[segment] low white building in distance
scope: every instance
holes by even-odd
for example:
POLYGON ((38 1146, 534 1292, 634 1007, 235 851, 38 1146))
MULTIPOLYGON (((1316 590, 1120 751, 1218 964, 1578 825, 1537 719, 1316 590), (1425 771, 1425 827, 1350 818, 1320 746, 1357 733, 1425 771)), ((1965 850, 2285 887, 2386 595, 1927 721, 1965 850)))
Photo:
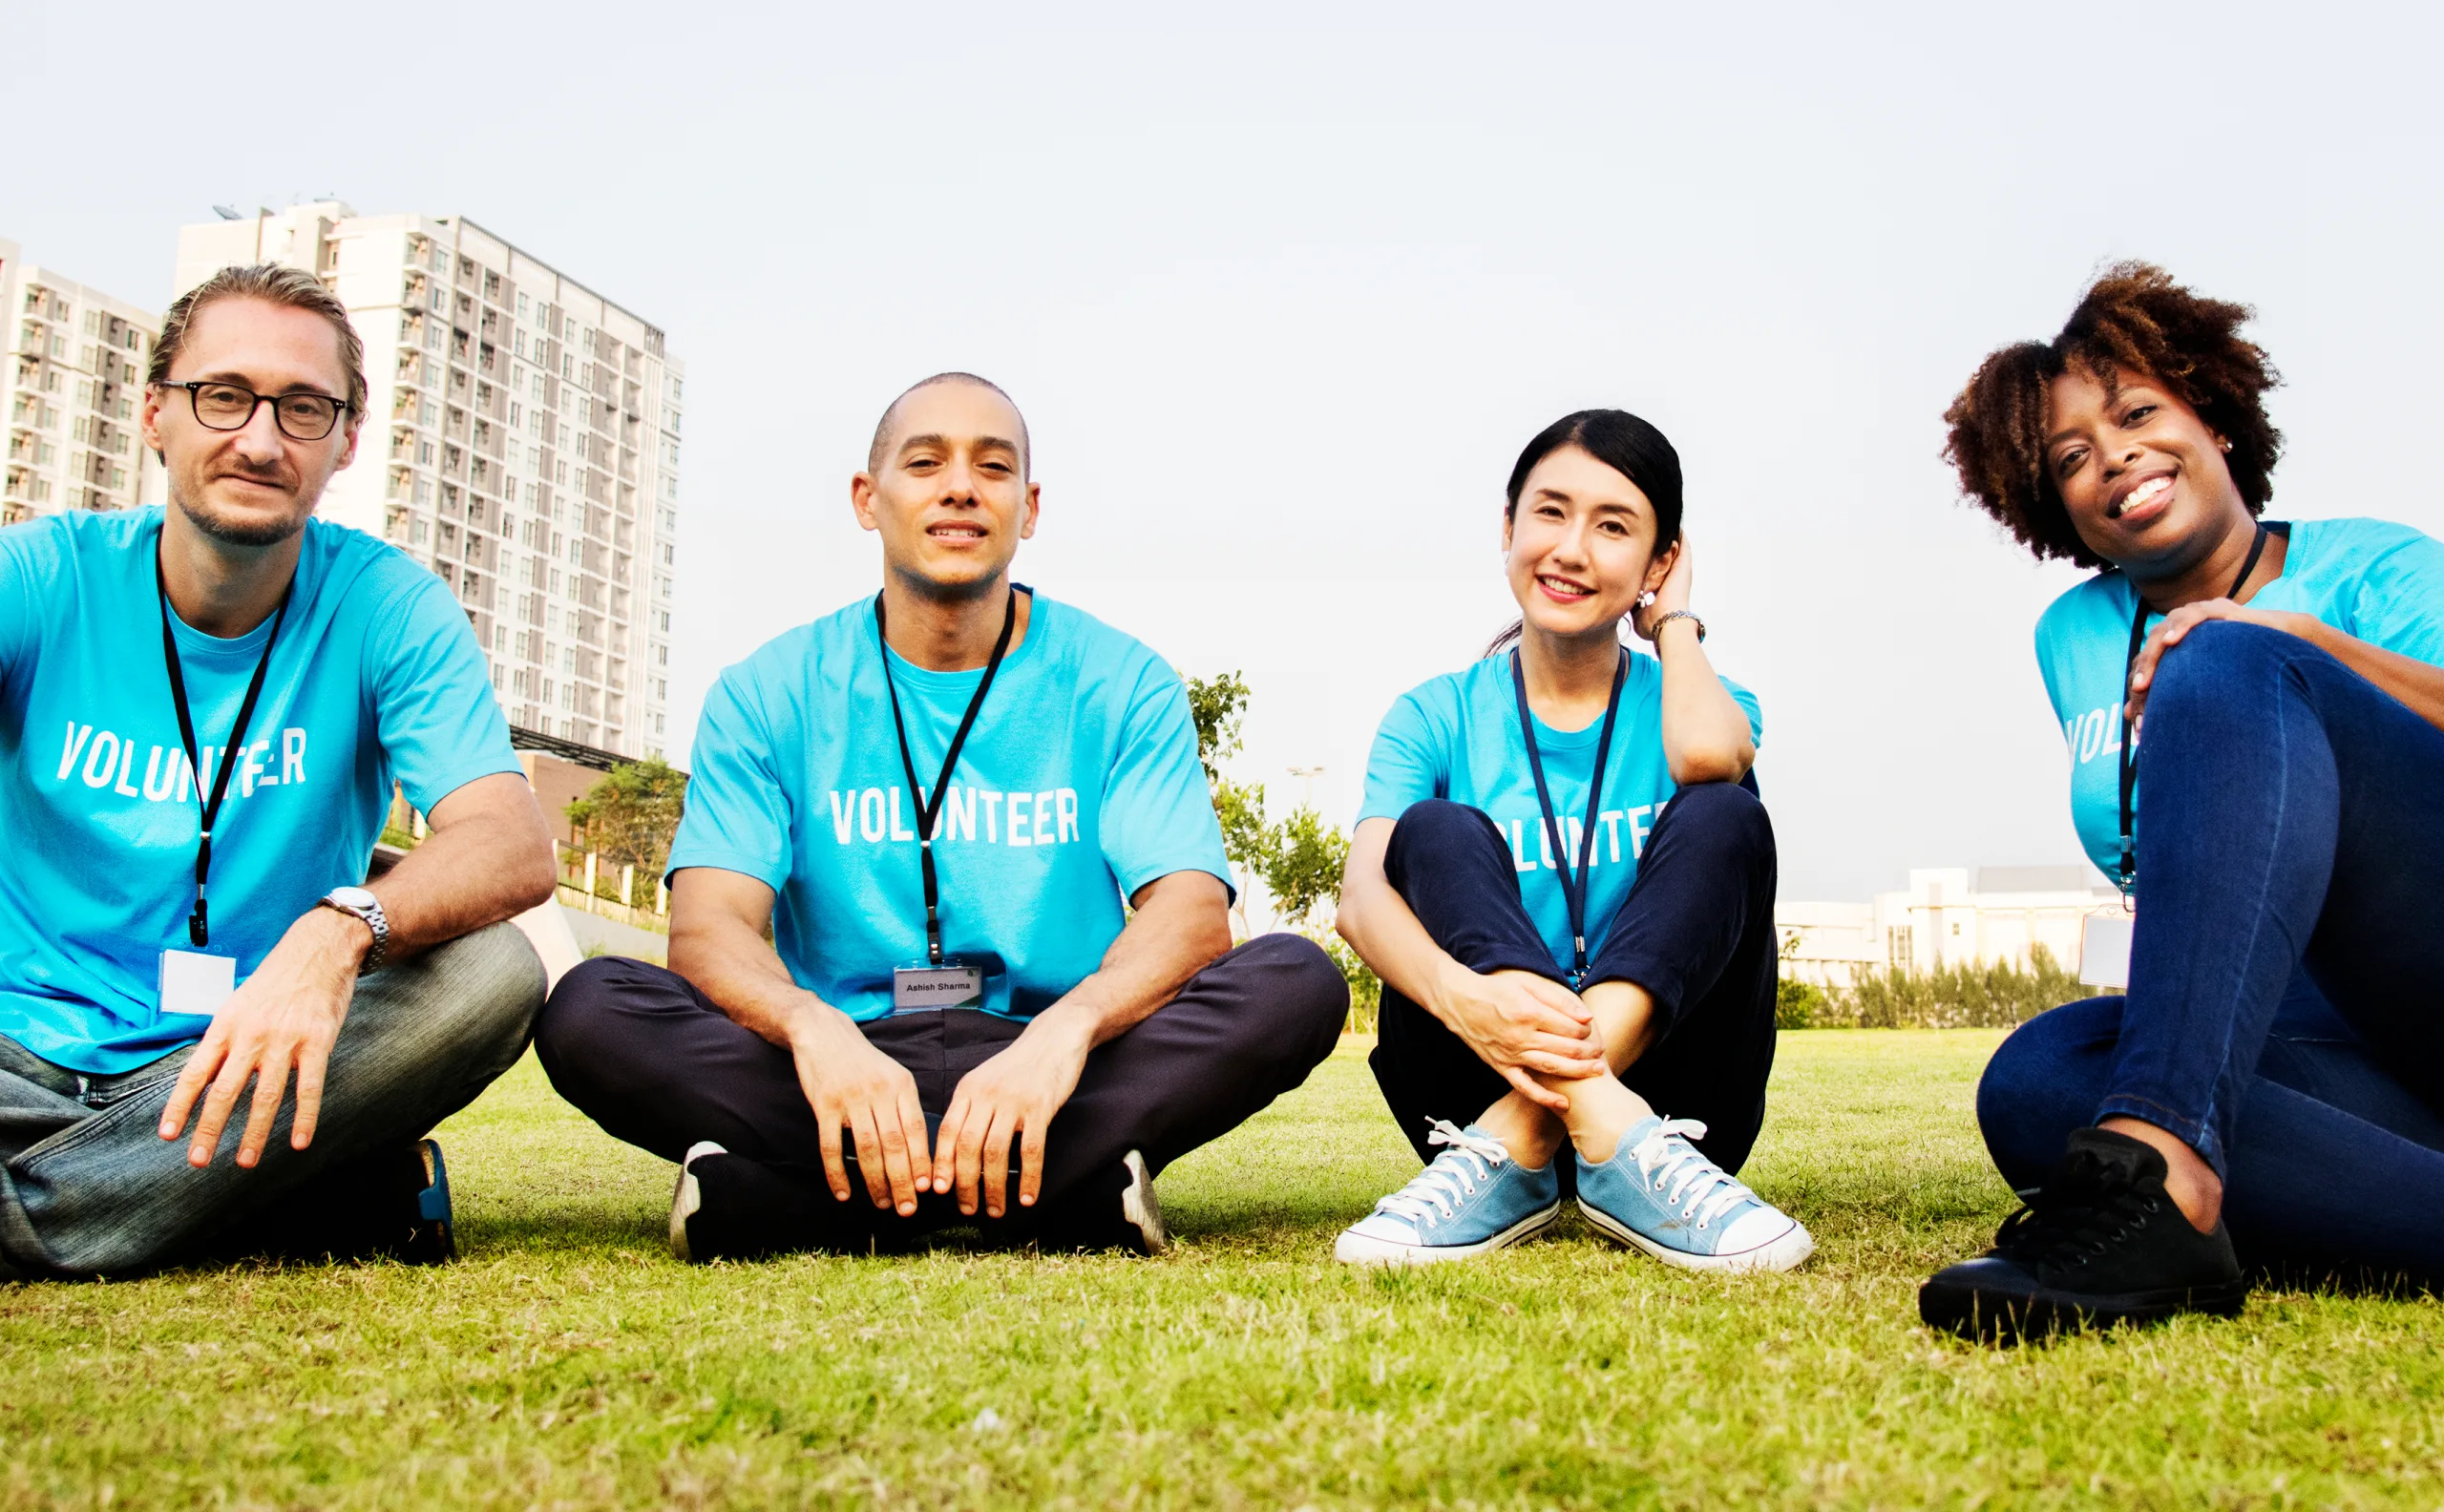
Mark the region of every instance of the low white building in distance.
POLYGON ((1860 976, 1891 968, 1914 974, 1957 965, 2032 965, 2033 948, 2042 944, 2057 965, 2076 969, 2085 915, 2118 905, 2117 890, 2087 866, 2067 866, 1965 869, 1912 869, 1907 889, 1877 894, 1872 903, 1778 901, 1774 914, 1787 976, 1822 986, 1847 987, 1860 976))
POLYGON ((365 344, 370 400, 358 461, 332 480, 322 516, 383 537, 434 570, 457 594, 489 654, 494 683, 515 726, 629 758, 659 754, 665 745, 684 370, 658 327, 464 217, 365 216, 330 200, 180 228, 175 294, 232 263, 278 262, 317 272, 347 304, 365 344))
POLYGON ((69 509, 105 511, 161 501, 166 495, 159 464, 142 445, 138 420, 143 400, 143 375, 160 326, 157 314, 24 261, 18 243, 0 239, 0 309, 8 319, 0 339, 0 413, 7 421, 5 477, 0 479, 0 525, 69 509))

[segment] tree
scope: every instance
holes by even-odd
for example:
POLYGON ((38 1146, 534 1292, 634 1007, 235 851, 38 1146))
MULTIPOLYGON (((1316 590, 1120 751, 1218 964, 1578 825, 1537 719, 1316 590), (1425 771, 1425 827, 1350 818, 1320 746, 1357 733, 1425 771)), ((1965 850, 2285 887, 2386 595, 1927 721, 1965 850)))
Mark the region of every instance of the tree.
POLYGON ((1199 746, 1230 862, 1264 882, 1283 923, 1321 944, 1341 971, 1352 994, 1348 1028, 1371 1034, 1376 1027, 1381 986, 1370 968, 1316 915, 1327 903, 1337 903, 1349 839, 1305 804, 1279 824, 1267 823, 1263 785, 1236 783, 1221 776, 1218 763, 1241 749, 1240 728, 1251 692, 1235 670, 1206 680, 1185 677, 1199 746))
POLYGON ((1337 899, 1348 840, 1311 808, 1303 805, 1280 824, 1267 822, 1264 785, 1236 783, 1220 775, 1219 762, 1241 749, 1240 728, 1251 692, 1235 670, 1206 680, 1186 678, 1201 760, 1208 776, 1229 859, 1264 882, 1283 921, 1296 928, 1310 928, 1318 906, 1337 899))
POLYGON ((657 756, 639 762, 618 764, 581 798, 571 803, 562 810, 572 825, 581 828, 585 846, 611 861, 636 865, 641 871, 659 877, 664 868, 682 814, 687 776, 657 756))

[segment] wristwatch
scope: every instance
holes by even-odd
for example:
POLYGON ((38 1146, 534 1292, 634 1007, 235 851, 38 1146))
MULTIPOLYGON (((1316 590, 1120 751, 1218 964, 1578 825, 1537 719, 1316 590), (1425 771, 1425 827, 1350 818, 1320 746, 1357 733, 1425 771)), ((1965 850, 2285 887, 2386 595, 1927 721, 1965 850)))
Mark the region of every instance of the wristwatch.
POLYGON ((360 973, 370 972, 376 968, 386 954, 389 937, 387 917, 377 897, 369 891, 360 887, 343 886, 334 889, 319 900, 319 905, 330 908, 357 918, 367 925, 372 935, 371 944, 359 968, 360 973))

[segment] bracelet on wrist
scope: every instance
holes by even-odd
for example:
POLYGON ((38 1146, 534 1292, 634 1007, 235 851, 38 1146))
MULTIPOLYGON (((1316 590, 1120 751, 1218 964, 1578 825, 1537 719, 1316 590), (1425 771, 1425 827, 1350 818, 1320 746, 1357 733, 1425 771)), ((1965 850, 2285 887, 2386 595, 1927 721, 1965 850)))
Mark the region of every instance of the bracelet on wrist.
POLYGON ((1650 638, 1658 641, 1664 626, 1675 620, 1687 620, 1695 625, 1699 642, 1703 643, 1707 633, 1705 623, 1693 610, 1679 609, 1668 613, 1656 619, 1650 627, 1650 638))

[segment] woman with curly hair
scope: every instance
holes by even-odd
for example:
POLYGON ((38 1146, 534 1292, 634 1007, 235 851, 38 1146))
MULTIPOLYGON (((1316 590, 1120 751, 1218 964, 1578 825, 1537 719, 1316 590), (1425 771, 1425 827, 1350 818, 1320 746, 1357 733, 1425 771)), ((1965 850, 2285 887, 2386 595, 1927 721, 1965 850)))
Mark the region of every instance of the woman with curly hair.
POLYGON ((1939 1270, 1920 1292, 1927 1322, 1983 1338, 2243 1308, 2251 1270, 2444 1274, 2444 544, 2380 519, 2263 522, 2281 440, 2263 405, 2278 375, 2242 330, 2248 309, 2194 294, 2156 267, 2130 262, 2096 281, 2055 340, 1992 353, 1949 411, 1949 446, 1965 492, 2034 554, 2099 570, 2047 609, 2035 631, 2039 663, 2070 747, 2073 815, 2088 853, 2136 901, 2124 996, 2093 998, 2039 1016, 2005 1040, 1981 1082, 1977 1115, 1997 1166, 2027 1200, 1985 1256, 1939 1270))

